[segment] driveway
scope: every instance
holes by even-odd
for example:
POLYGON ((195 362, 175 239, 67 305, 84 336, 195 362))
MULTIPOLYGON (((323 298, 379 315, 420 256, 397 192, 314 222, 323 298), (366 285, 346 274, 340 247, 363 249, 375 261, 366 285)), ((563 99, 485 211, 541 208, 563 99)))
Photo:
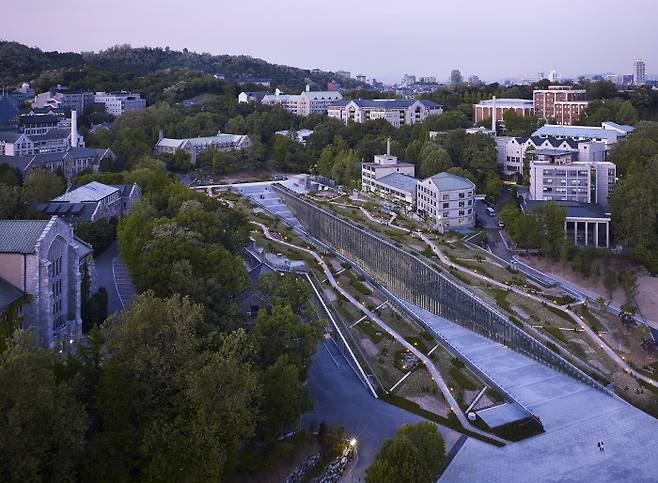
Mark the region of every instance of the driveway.
POLYGON ((108 315, 124 309, 129 303, 134 295, 134 290, 127 270, 118 253, 118 245, 116 239, 99 257, 95 259, 96 275, 96 287, 106 287, 108 294, 108 315))
MULTIPOLYGON (((383 441, 392 437, 399 426, 406 423, 414 424, 422 420, 422 418, 373 397, 357 377, 331 340, 323 340, 318 346, 310 369, 308 385, 311 397, 314 402, 314 408, 303 415, 303 422, 306 427, 313 426, 315 430, 322 420, 331 425, 343 426, 349 437, 355 437, 358 442, 358 460, 355 465, 342 481, 364 481, 365 471, 373 461, 383 441)), ((437 426, 446 442, 446 452, 452 447, 460 434, 448 428, 437 426)))

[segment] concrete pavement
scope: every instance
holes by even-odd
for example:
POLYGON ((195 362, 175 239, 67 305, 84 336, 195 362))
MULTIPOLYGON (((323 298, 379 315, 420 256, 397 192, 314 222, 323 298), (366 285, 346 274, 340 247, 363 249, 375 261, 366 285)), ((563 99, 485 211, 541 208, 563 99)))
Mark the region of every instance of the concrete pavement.
POLYGON ((656 482, 656 476, 653 452, 658 438, 658 421, 615 396, 611 396, 592 388, 482 336, 475 334, 460 326, 412 305, 411 308, 433 329, 445 337, 478 366, 486 368, 488 374, 540 418, 547 433, 499 448, 469 438, 457 454, 441 478, 440 482, 574 482, 656 482), (595 444, 603 440, 607 451, 601 453, 595 444))

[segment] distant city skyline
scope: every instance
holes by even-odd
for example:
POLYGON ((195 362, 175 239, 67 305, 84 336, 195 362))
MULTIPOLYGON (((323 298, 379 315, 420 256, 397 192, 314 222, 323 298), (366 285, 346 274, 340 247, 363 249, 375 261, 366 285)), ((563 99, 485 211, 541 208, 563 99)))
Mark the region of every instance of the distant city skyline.
POLYGON ((75 51, 101 50, 119 44, 170 48, 215 54, 248 55, 274 63, 310 69, 345 70, 387 82, 399 81, 405 73, 421 76, 435 76, 440 81, 448 81, 452 69, 459 69, 465 79, 474 74, 484 81, 536 78, 538 73, 556 71, 561 78, 575 78, 580 75, 608 73, 631 74, 637 57, 645 60, 648 78, 658 73, 658 33, 653 24, 655 16, 645 14, 656 7, 652 0, 628 0, 620 10, 616 0, 601 0, 594 5, 582 0, 555 0, 542 14, 560 18, 567 15, 566 23, 558 22, 539 28, 533 18, 533 6, 524 0, 505 0, 496 3, 480 0, 467 4, 453 0, 437 3, 430 0, 410 0, 403 8, 383 8, 381 0, 335 1, 331 7, 313 7, 301 0, 278 0, 276 10, 265 0, 247 0, 225 4, 209 0, 193 0, 185 4, 172 0, 161 0, 157 3, 115 0, 110 9, 99 0, 63 0, 56 9, 50 1, 32 0, 29 9, 17 1, 0 6, 0 16, 12 20, 3 24, 2 38, 46 50, 75 51), (48 29, 31 29, 34 11, 48 11, 49 25, 48 29), (368 18, 367 28, 356 29, 335 27, 349 24, 351 18, 368 18), (566 25, 562 32, 553 25, 566 25))

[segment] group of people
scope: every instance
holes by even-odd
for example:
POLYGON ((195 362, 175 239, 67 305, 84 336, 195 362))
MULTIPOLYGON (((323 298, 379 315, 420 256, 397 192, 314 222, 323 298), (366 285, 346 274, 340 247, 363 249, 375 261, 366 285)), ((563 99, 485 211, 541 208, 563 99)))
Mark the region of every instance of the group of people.
POLYGON ((598 443, 597 441, 597 447, 598 447, 600 451, 605 451, 605 449, 603 441, 599 441, 598 443))

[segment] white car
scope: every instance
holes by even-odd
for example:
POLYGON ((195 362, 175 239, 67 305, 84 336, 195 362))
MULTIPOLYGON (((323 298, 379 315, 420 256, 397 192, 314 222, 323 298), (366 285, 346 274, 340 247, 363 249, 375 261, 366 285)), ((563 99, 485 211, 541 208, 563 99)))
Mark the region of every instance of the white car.
POLYGON ((505 227, 504 223, 502 221, 498 221, 498 227, 503 228, 505 227))

